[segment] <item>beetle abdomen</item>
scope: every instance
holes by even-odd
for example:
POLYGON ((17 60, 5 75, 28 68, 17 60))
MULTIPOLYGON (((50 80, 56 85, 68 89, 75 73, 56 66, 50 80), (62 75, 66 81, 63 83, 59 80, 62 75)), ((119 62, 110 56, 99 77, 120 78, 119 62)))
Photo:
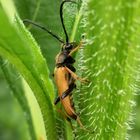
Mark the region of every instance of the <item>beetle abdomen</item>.
POLYGON ((65 91, 67 91, 69 88, 69 74, 66 69, 65 67, 60 67, 56 69, 55 68, 54 76, 58 90, 59 96, 64 108, 66 112, 71 118, 76 119, 77 119, 77 116, 73 107, 71 103, 73 101, 71 100, 70 99, 70 95, 67 96, 63 99, 61 99, 61 97, 65 91))

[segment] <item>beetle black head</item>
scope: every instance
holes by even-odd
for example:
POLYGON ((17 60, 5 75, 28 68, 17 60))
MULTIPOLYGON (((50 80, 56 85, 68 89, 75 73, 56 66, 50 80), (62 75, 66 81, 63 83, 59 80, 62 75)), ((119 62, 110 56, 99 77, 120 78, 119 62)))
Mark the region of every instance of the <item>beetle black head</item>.
POLYGON ((76 47, 79 45, 75 42, 73 42, 64 44, 63 43, 62 50, 63 51, 69 52, 68 53, 76 47))

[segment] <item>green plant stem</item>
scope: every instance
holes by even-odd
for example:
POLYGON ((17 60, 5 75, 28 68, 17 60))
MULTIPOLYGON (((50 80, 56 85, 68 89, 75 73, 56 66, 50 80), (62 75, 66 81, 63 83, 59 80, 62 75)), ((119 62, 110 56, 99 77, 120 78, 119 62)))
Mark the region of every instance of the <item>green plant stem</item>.
POLYGON ((74 25, 72 30, 72 34, 70 40, 70 42, 73 42, 76 35, 76 34, 80 20, 82 16, 81 11, 79 11, 76 15, 74 25))
POLYGON ((114 139, 117 140, 124 140, 127 136, 126 132, 129 128, 129 121, 130 113, 132 110, 134 94, 133 93, 135 92, 132 86, 135 86, 135 77, 136 75, 134 71, 137 71, 136 67, 140 61, 138 61, 138 51, 140 47, 136 48, 136 45, 132 45, 136 40, 131 40, 132 36, 136 33, 136 29, 134 27, 135 16, 136 12, 134 12, 137 7, 136 1, 126 1, 128 2, 122 0, 118 1, 105 1, 89 0, 87 2, 87 6, 83 16, 84 24, 81 25, 86 35, 86 45, 83 50, 80 51, 78 59, 78 67, 79 71, 77 73, 91 81, 88 85, 81 85, 80 89, 77 93, 77 99, 79 99, 79 108, 81 112, 81 119, 84 123, 83 124, 88 128, 95 131, 94 135, 88 134, 82 135, 83 131, 77 133, 77 139, 86 139, 103 140, 101 139, 110 140, 114 139))

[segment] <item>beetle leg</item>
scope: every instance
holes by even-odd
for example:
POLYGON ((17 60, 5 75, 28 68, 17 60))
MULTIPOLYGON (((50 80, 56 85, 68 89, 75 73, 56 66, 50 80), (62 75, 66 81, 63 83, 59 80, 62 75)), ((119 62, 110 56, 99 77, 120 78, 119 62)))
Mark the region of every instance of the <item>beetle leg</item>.
MULTIPOLYGON (((69 95, 74 88, 76 88, 76 86, 73 82, 72 84, 70 84, 68 89, 63 93, 62 94, 61 98, 62 100, 69 95)), ((55 99, 54 103, 55 105, 60 101, 60 97, 59 96, 55 99)))
POLYGON ((60 97, 59 96, 55 99, 54 103, 55 105, 60 101, 60 97))
POLYGON ((61 109, 57 109, 56 107, 57 112, 61 114, 63 118, 67 120, 69 123, 73 131, 73 127, 71 121, 71 120, 61 109))
POLYGON ((63 118, 65 118, 67 121, 69 119, 67 115, 60 109, 56 108, 57 112, 61 114, 63 118), (67 118, 68 118, 68 119, 67 120, 67 118))
POLYGON ((68 89, 62 94, 61 98, 62 100, 66 97, 72 92, 75 87, 76 89, 76 85, 73 83, 71 84, 70 84, 68 89))
MULTIPOLYGON (((61 98, 62 100, 70 94, 73 89, 69 88, 63 93, 62 94, 61 98)), ((60 97, 59 96, 55 99, 54 103, 55 105, 60 101, 60 97)))
POLYGON ((83 78, 81 78, 78 76, 72 71, 67 67, 65 67, 66 69, 71 75, 75 80, 78 80, 85 83, 89 82, 87 79, 83 78))
POLYGON ((72 50, 69 54, 70 55, 78 50, 82 45, 82 40, 79 45, 72 50))
POLYGON ((78 115, 76 121, 77 121, 81 128, 82 129, 87 132, 91 134, 94 134, 94 131, 92 130, 86 129, 80 120, 79 116, 78 115))
POLYGON ((57 112, 61 114, 63 118, 67 120, 69 122, 71 122, 70 118, 60 109, 57 109, 56 107, 57 112))

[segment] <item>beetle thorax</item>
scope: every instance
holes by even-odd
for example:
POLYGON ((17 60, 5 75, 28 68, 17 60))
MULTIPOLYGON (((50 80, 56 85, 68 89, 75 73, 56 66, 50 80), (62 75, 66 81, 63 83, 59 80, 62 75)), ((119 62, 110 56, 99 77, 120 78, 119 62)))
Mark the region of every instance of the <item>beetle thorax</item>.
POLYGON ((67 53, 62 52, 60 53, 56 56, 56 64, 63 64, 65 61, 68 55, 67 54, 67 53))

